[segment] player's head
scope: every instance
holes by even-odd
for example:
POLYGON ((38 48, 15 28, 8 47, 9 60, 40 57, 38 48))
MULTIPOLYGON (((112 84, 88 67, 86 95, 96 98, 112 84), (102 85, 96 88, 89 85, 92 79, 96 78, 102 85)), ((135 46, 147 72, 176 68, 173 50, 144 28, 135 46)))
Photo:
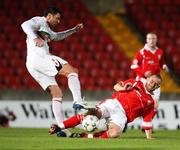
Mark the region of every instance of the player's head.
POLYGON ((149 92, 153 92, 155 89, 159 88, 162 81, 162 79, 160 75, 159 74, 155 74, 153 75, 152 75, 148 77, 147 76, 147 81, 145 86, 147 91, 149 92))
POLYGON ((146 35, 146 40, 147 46, 153 49, 156 47, 157 41, 157 35, 155 33, 151 32, 146 35))
POLYGON ((48 7, 44 12, 44 18, 45 16, 47 20, 50 25, 54 27, 55 26, 60 23, 61 15, 62 17, 62 12, 57 8, 53 6, 52 7, 48 7))

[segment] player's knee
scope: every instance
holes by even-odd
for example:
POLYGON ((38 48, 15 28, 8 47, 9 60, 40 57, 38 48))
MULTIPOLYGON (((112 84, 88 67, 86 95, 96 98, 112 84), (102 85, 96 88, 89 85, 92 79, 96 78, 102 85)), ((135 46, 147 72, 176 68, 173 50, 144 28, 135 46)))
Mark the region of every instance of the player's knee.
POLYGON ((78 75, 78 69, 68 64, 64 65, 63 64, 63 68, 59 71, 59 74, 63 75, 67 77, 73 75, 78 75))
POLYGON ((73 67, 72 66, 69 70, 69 74, 67 75, 73 74, 77 74, 78 76, 78 69, 73 67))
POLYGON ((50 92, 53 98, 54 97, 63 97, 63 95, 61 90, 57 85, 53 85, 48 87, 50 92))
POLYGON ((78 77, 78 73, 74 71, 72 71, 68 73, 67 78, 71 77, 72 76, 78 77))
POLYGON ((121 135, 120 134, 118 131, 114 130, 114 131, 110 133, 110 137, 113 138, 117 138, 121 135))
POLYGON ((77 68, 73 68, 75 74, 76 72, 78 75, 78 69, 77 68))
POLYGON ((78 69, 70 65, 68 65, 68 68, 67 66, 69 73, 78 73, 78 69))
POLYGON ((115 129, 111 130, 111 132, 109 134, 110 138, 118 138, 120 136, 121 132, 119 130, 115 129))
POLYGON ((122 131, 120 127, 120 126, 113 124, 115 123, 110 123, 108 127, 109 129, 109 134, 110 138, 117 138, 121 135, 122 131))

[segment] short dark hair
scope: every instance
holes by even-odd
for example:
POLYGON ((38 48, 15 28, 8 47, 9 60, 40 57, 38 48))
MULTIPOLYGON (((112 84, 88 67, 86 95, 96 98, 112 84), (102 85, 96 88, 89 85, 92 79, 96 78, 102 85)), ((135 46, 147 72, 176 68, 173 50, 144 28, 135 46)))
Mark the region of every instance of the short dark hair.
POLYGON ((50 13, 54 15, 58 14, 56 13, 62 14, 61 10, 60 10, 56 7, 54 6, 50 6, 52 7, 48 7, 44 12, 44 15, 45 17, 50 13))

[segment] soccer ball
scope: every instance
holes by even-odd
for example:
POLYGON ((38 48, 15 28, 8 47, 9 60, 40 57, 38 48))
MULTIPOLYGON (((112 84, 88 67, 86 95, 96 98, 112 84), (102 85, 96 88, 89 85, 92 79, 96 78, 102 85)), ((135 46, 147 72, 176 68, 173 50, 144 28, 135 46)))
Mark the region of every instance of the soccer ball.
POLYGON ((99 120, 96 116, 91 115, 87 115, 83 120, 82 123, 83 129, 89 132, 90 132, 94 131, 97 127, 99 120))

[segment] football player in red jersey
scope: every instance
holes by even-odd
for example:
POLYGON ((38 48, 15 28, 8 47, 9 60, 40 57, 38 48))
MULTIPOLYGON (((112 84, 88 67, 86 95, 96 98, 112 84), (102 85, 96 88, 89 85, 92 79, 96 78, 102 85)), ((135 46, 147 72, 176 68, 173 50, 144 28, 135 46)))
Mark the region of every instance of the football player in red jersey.
POLYGON ((143 77, 147 78, 149 76, 153 74, 160 74, 160 70, 162 69, 168 72, 168 68, 165 62, 164 53, 162 49, 158 47, 157 46, 157 35, 154 33, 148 33, 146 38, 146 42, 147 42, 143 48, 138 51, 134 58, 132 63, 131 68, 136 74, 137 77, 139 78, 143 77))
MULTIPOLYGON (((146 35, 146 43, 144 47, 137 52, 133 60, 131 65, 131 69, 135 72, 137 81, 138 80, 144 80, 148 77, 153 74, 160 74, 160 70, 162 69, 166 71, 164 72, 169 72, 168 66, 167 66, 165 62, 165 58, 163 50, 161 48, 157 47, 157 40, 158 42, 157 36, 155 33, 151 32, 146 35)), ((155 101, 155 108, 157 111, 158 106, 158 102, 160 97, 160 88, 158 88, 158 89, 154 91, 154 95, 153 97, 155 101)))
MULTIPOLYGON (((90 134, 83 133, 81 134, 75 134, 76 136, 75 137, 79 136, 77 137, 92 138, 116 138, 120 136, 126 124, 131 122, 138 117, 142 117, 143 121, 142 128, 145 130, 147 139, 152 139, 152 120, 154 116, 154 100, 152 97, 153 91, 158 88, 159 88, 162 81, 160 75, 152 75, 148 77, 145 83, 140 80, 131 79, 117 83, 114 87, 115 91, 117 91, 118 92, 113 93, 111 98, 103 100, 96 108, 88 112, 88 114, 91 114, 96 116, 100 119, 105 119, 108 121, 107 130, 96 133, 90 134)), ((49 134, 53 134, 58 132, 64 129, 75 127, 77 125, 81 123, 85 115, 83 114, 78 114, 66 120, 58 126, 54 124, 50 127, 49 134)))

